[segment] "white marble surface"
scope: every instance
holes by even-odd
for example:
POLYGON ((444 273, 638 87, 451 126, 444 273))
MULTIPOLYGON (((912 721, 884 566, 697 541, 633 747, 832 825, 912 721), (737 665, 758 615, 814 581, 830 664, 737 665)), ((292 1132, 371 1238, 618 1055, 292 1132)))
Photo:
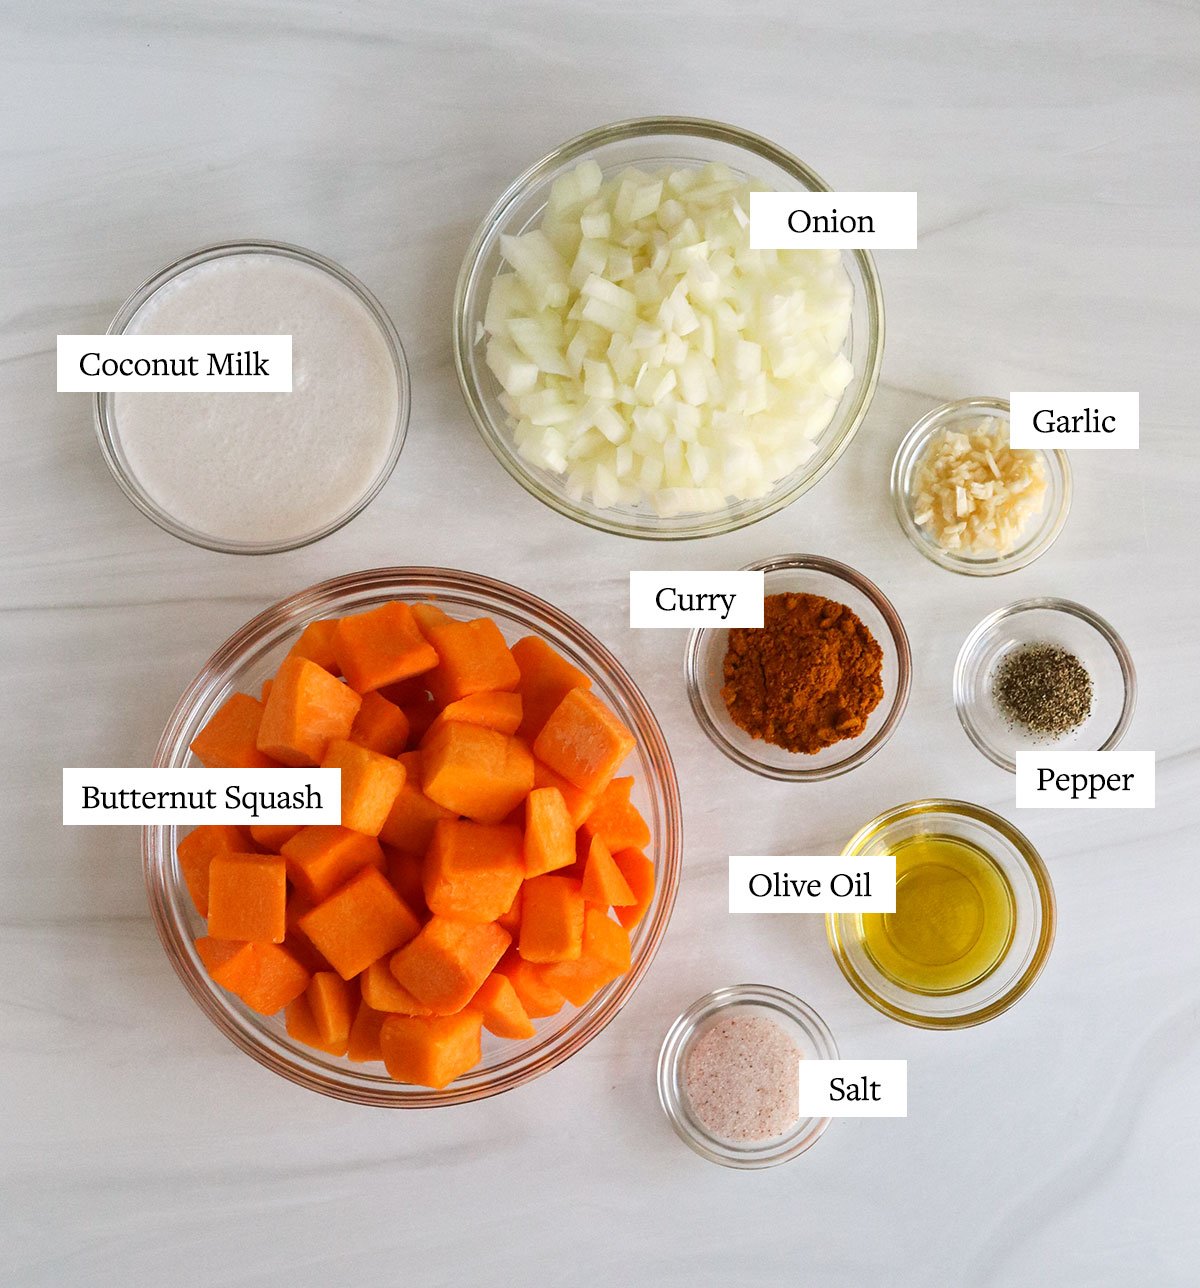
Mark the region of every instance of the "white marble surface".
POLYGON ((0 491, 0 648, 5 708, 0 869, 0 1281, 14 1285, 691 1285, 1186 1285, 1199 1281, 1200 1006, 1194 499, 1200 474, 1192 388, 1197 334, 1197 8, 1164 2, 744 4, 364 2, 0 2, 0 491), (677 912, 656 963, 626 1011, 576 1059, 535 1084, 479 1106, 415 1115, 356 1109, 293 1088, 242 1057, 194 1008, 168 966, 148 920, 134 832, 59 827, 60 767, 145 762, 176 695, 219 640, 271 600, 328 575, 387 562, 457 565, 514 580, 569 610, 619 651, 660 715, 677 759, 691 836, 677 912), (565 137, 604 121, 662 110, 724 118, 773 136, 840 187, 919 191, 923 247, 878 256, 889 316, 884 383, 859 437, 833 475, 793 508, 739 535, 670 549, 633 544, 574 527, 520 492, 479 443, 460 402, 448 346, 452 284, 469 231, 512 174, 565 137), (1037 813, 1018 820, 1048 857, 1061 903, 1059 940, 1045 976, 1018 1008, 984 1028, 950 1035, 912 1031, 874 1014, 841 981, 815 919, 733 919, 723 910, 726 854, 830 850, 876 810, 922 794, 960 795, 1012 813, 1012 781, 969 748, 950 707, 949 672, 959 641, 985 611, 1036 592, 1077 597, 1114 621, 1137 656, 1143 692, 1127 745, 1159 752, 1159 807, 1152 813, 1037 813), (367 514, 316 548, 242 561, 190 548, 157 531, 123 501, 100 462, 85 397, 54 394, 54 333, 102 330, 127 292, 178 252, 232 235, 296 240, 341 260, 373 286, 395 318, 414 372, 413 426, 398 472, 367 514), (794 549, 837 554, 878 580, 905 616, 918 660, 911 707, 892 744, 859 772, 818 788, 784 787, 748 777, 703 741, 684 702, 680 636, 626 630, 626 573, 631 566, 723 567, 794 549), (1001 581, 954 578, 908 548, 889 513, 885 471, 902 430, 937 400, 1015 388, 1140 389, 1143 449, 1077 457, 1077 500, 1066 534, 1040 564, 1001 581), (810 1156, 769 1173, 736 1174, 703 1163, 673 1138, 656 1104, 652 1074, 658 1041, 676 1011, 709 987, 749 978, 791 987, 823 1012, 847 1054, 910 1060, 909 1119, 835 1124, 810 1156))

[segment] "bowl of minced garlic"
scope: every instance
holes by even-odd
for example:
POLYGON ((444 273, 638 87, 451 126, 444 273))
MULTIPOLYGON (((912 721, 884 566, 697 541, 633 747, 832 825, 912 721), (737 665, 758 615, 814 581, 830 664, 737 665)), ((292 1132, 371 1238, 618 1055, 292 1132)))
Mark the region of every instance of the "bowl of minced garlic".
POLYGON ((864 762, 889 739, 903 713, 909 689, 911 662, 908 640, 898 614, 879 588, 857 571, 834 560, 812 555, 785 555, 751 565, 748 571, 764 571, 764 622, 761 628, 697 629, 689 639, 686 662, 689 695, 695 715, 708 737, 727 757, 765 777, 794 781, 824 779, 846 772, 864 762))
POLYGON ((900 527, 921 553, 941 567, 969 575, 996 575, 1026 566, 1050 548, 1065 523, 1071 501, 1071 476, 1066 454, 1059 450, 1015 449, 1009 443, 1009 402, 991 398, 971 398, 939 406, 917 422, 902 442, 892 465, 891 491, 900 527))

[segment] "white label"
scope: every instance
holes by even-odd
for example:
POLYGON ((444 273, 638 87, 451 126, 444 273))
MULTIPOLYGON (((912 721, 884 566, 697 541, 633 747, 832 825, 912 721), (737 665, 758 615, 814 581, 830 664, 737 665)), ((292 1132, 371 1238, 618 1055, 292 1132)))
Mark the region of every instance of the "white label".
POLYGON ((765 574, 761 571, 630 571, 630 628, 763 627, 765 574))
POLYGON ((907 1060, 814 1060, 802 1059, 799 1064, 800 1113, 802 1117, 852 1117, 856 1118, 907 1117, 907 1060))
POLYGON ((1137 392, 1011 392, 1010 397, 1010 446, 1022 449, 1135 449, 1139 447, 1140 415, 1140 398, 1137 392))
POLYGON ((1153 808, 1155 804, 1155 753, 1151 751, 1043 751, 1035 749, 1016 751, 1016 807, 1021 808, 1153 808))
POLYGON ((292 335, 59 335, 57 350, 57 392, 292 392, 292 335))
POLYGON ((341 824, 340 768, 260 768, 252 769, 166 768, 63 768, 63 825, 241 824, 341 824))
POLYGON ((729 913, 895 913, 896 859, 891 855, 877 856, 729 856, 729 913))
POLYGON ((750 197, 750 245, 752 249, 915 249, 917 245, 917 194, 913 192, 751 192, 750 197))

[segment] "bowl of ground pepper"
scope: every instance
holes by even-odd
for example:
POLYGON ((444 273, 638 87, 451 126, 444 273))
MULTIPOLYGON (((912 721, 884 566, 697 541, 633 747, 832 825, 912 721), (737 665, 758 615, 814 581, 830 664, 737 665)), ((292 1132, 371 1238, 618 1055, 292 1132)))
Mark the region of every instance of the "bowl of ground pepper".
POLYGON ((698 629, 689 636, 685 664, 688 692, 694 714, 707 736, 729 758, 760 775, 786 781, 816 781, 840 775, 867 761, 890 738, 904 711, 910 686, 911 656, 905 628, 891 603, 873 582, 845 564, 816 555, 782 555, 755 563, 746 570, 765 572, 764 624, 762 628, 698 629))
POLYGON ((995 764, 1014 773, 1016 751, 1030 749, 1111 750, 1120 743, 1132 719, 1136 698, 1136 675, 1129 651, 1112 626, 1090 609, 1069 600, 1045 597, 1019 601, 988 615, 973 629, 958 654, 953 677, 953 699, 961 724, 974 745, 995 764))

